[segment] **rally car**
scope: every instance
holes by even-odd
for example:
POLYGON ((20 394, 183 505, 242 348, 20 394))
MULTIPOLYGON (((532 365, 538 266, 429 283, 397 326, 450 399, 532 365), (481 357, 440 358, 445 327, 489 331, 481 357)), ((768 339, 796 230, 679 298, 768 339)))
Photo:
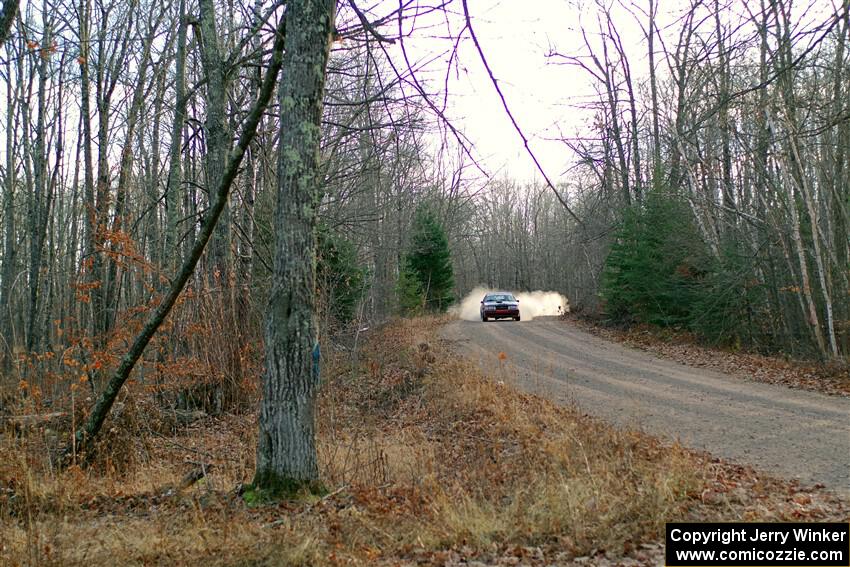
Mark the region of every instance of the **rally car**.
POLYGON ((521 318, 519 307, 519 301, 510 292, 496 292, 486 294, 481 302, 480 312, 481 320, 486 323, 489 319, 496 319, 511 318, 519 322, 521 318))

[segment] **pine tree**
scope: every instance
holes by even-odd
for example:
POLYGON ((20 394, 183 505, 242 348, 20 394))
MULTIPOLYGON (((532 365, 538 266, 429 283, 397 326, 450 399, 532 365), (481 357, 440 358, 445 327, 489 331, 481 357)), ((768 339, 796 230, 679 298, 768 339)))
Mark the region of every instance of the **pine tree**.
POLYGON ((355 310, 366 288, 367 270, 358 264, 357 252, 353 243, 324 226, 320 226, 317 232, 317 290, 320 303, 334 321, 345 324, 354 318, 355 310))
MULTIPOLYGON (((420 292, 424 297, 425 310, 440 312, 446 310, 454 300, 453 292, 454 282, 451 254, 445 229, 429 207, 423 206, 417 210, 414 220, 409 250, 405 257, 405 265, 402 271, 402 277, 405 270, 409 270, 412 277, 418 284, 420 292)), ((400 297, 403 306, 404 297, 400 297)))
POLYGON ((697 233, 686 205, 674 195, 665 194, 656 190, 649 193, 644 203, 632 207, 625 212, 623 223, 606 259, 602 277, 601 295, 605 303, 605 311, 612 319, 623 322, 637 321, 665 326, 688 325, 707 266, 704 245, 697 233))
POLYGON ((400 270, 398 283, 396 291, 398 296, 399 308, 400 312, 405 315, 411 316, 420 314, 423 310, 425 302, 425 297, 416 272, 412 269, 407 262, 400 270))

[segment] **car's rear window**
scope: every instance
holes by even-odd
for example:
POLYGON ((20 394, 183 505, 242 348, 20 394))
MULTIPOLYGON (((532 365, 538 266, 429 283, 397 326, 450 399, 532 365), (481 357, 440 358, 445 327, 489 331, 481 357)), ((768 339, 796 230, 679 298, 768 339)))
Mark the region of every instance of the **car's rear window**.
POLYGON ((491 295, 486 295, 484 301, 514 301, 514 297, 509 294, 495 294, 491 295))

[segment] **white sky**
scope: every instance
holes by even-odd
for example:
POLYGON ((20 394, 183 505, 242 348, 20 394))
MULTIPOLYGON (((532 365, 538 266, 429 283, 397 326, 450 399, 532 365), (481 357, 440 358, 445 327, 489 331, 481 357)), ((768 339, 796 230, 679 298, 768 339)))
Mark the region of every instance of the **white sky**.
MULTIPOLYGON (((590 0, 468 0, 474 28, 493 72, 500 84, 515 117, 523 129, 544 169, 553 181, 567 181, 566 169, 571 163, 571 154, 562 142, 550 139, 577 134, 592 116, 590 112, 576 106, 595 94, 593 82, 586 72, 574 66, 554 64, 545 57, 552 50, 571 55, 584 53, 584 42, 579 30, 584 26, 592 43, 598 27, 596 1, 590 0)), ((528 180, 539 176, 504 110, 472 42, 468 39, 460 45, 459 75, 453 75, 450 85, 449 112, 456 126, 472 140, 488 173, 528 180)), ((631 14, 615 0, 604 0, 602 4, 610 6, 616 27, 625 47, 636 84, 648 74, 647 44, 642 30, 632 14, 638 14, 644 26, 649 23, 641 13, 648 8, 649 0, 622 0, 631 9, 631 14)), ((449 40, 427 36, 446 32, 444 27, 415 33, 405 43, 409 52, 426 59, 451 47, 449 40)), ((675 39, 664 30, 691 5, 688 0, 655 0, 659 4, 657 24, 669 48, 674 49, 675 39)), ((820 22, 836 9, 834 0, 798 0, 793 11, 809 22, 820 22)), ((747 0, 737 0, 728 12, 728 19, 735 21, 747 15, 747 0)), ((433 63, 425 75, 440 86, 445 69, 445 61, 433 63)), ((450 6, 456 15, 453 33, 459 32, 463 5, 457 0, 450 6)), ((662 76, 666 64, 658 53, 656 67, 662 76)), ((705 33, 713 31, 713 21, 703 23, 705 33)), ((749 0, 749 10, 758 11, 758 2, 749 0)), ((656 53, 662 50, 656 40, 656 53)), ((396 9, 398 2, 389 2, 396 9)))
MULTIPOLYGON (((553 181, 562 180, 562 174, 570 162, 570 155, 563 143, 549 139, 559 137, 559 129, 565 134, 574 134, 589 114, 577 110, 573 105, 595 91, 585 72, 574 67, 549 63, 546 56, 551 50, 576 54, 584 42, 577 30, 581 18, 587 19, 590 13, 568 0, 470 0, 469 5, 476 34, 511 109, 546 172, 553 181)), ((506 114, 471 40, 467 39, 460 46, 458 74, 453 74, 449 89, 449 113, 454 122, 473 142, 488 173, 522 179, 531 179, 539 176, 519 137, 506 114)), ((427 32, 405 40, 409 52, 433 53, 448 49, 448 41, 426 37, 427 32)), ((634 25, 622 25, 623 42, 640 43, 643 33, 634 25)), ((431 66, 433 73, 427 75, 431 80, 441 82, 445 67, 436 63, 431 66)), ((633 65, 646 65, 645 56, 636 56, 633 65)), ((455 10, 463 11, 458 1, 455 10)), ((595 27, 595 18, 589 22, 595 27)))

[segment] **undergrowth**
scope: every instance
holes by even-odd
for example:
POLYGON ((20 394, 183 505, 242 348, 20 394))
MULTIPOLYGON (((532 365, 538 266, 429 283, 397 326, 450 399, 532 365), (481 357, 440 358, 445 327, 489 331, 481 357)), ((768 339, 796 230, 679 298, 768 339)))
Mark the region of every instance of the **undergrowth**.
POLYGON ((50 447, 70 435, 68 423, 6 420, 0 450, 0 565, 301 565, 443 563, 453 554, 486 562, 510 555, 531 563, 560 562, 581 556, 627 556, 637 554, 641 544, 661 539, 666 520, 846 518, 844 503, 826 494, 804 493, 793 487, 634 432, 618 430, 537 397, 521 394, 484 376, 477 367, 454 353, 439 338, 440 319, 399 321, 374 333, 358 353, 340 350, 327 358, 318 412, 320 465, 326 493, 270 502, 245 497, 245 484, 253 475, 256 429, 256 415, 227 415, 175 426, 157 412, 156 404, 142 396, 124 401, 123 415, 112 421, 94 468, 59 471, 52 462, 50 447))

